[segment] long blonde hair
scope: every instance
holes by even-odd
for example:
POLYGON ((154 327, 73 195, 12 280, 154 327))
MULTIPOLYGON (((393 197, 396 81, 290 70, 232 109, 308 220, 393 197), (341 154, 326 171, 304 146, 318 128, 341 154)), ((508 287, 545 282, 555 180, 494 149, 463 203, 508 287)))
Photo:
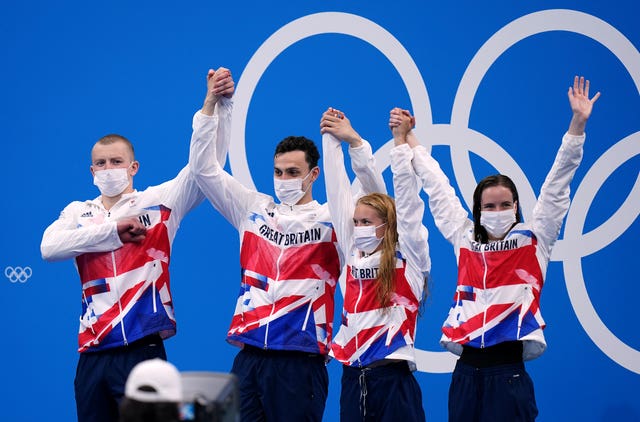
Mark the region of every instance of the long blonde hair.
POLYGON ((396 246, 398 242, 398 238, 396 214, 395 201, 389 195, 378 193, 373 193, 364 196, 357 200, 357 204, 366 205, 374 209, 379 217, 386 223, 385 228, 384 237, 382 241, 382 251, 377 279, 379 282, 376 287, 376 295, 379 302, 384 309, 390 304, 391 296, 395 289, 396 246))

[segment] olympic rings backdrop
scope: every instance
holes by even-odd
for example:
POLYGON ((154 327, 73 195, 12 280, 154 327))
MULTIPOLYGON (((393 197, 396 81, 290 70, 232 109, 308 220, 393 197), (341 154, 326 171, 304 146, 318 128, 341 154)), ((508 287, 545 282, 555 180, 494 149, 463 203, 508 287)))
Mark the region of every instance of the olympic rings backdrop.
MULTIPOLYGON (((541 421, 640 420, 640 336, 636 321, 640 298, 636 268, 640 205, 640 6, 634 0, 601 2, 570 1, 502 2, 377 2, 261 2, 250 0, 233 4, 209 1, 179 2, 31 2, 6 6, 0 24, 3 81, 0 119, 4 136, 4 193, 0 216, 5 225, 0 242, 0 313, 3 323, 1 356, 5 374, 0 392, 4 421, 75 420, 73 389, 80 296, 78 277, 73 262, 44 263, 38 251, 42 233, 68 202, 97 197, 89 170, 91 145, 102 135, 116 132, 131 138, 141 165, 134 184, 139 190, 174 177, 187 160, 192 115, 203 104, 206 70, 223 66, 231 69, 237 84, 231 146, 226 168, 245 184, 272 195, 272 150, 287 135, 304 135, 320 142, 319 119, 329 105, 345 112, 358 132, 371 143, 390 188, 388 111, 395 106, 411 109, 417 118, 416 133, 441 164, 468 209, 476 182, 491 172, 510 174, 519 189, 524 217, 528 217, 571 117, 566 94, 575 74, 590 78, 592 93, 603 92, 588 123, 584 159, 572 184, 572 203, 549 266, 542 302, 548 350, 526 366, 534 381, 541 421)), ((239 274, 237 232, 206 202, 185 218, 173 244, 171 275, 179 334, 166 342, 169 358, 180 369, 228 372, 237 350, 224 341, 234 306, 239 274)), ((429 229, 433 270, 427 307, 418 324, 418 373, 428 420, 446 421, 447 391, 455 358, 437 345, 454 288, 456 269, 452 247, 441 237, 427 211, 423 222, 429 229)), ((341 367, 329 362, 330 390, 324 420, 337 421, 341 367)), ((323 178, 312 189, 317 200, 325 201, 323 178)))

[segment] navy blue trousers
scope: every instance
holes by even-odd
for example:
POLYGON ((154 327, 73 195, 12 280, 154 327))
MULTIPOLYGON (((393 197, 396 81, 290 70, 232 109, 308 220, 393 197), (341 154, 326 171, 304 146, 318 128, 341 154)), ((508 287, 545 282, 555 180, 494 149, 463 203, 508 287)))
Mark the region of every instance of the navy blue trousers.
POLYGON ((119 404, 124 394, 126 380, 132 368, 141 361, 154 358, 160 358, 166 360, 166 354, 163 342, 159 337, 155 336, 142 339, 127 346, 96 352, 85 352, 80 354, 74 383, 78 422, 117 422, 119 418, 119 404))
POLYGON ((342 385, 340 401, 340 420, 344 422, 357 422, 361 421, 392 422, 400 421, 404 422, 425 421, 425 415, 422 403, 422 394, 418 383, 406 362, 404 361, 371 368, 362 368, 343 366, 342 385))
POLYGON ((241 421, 295 422, 310 421, 321 422, 328 392, 328 376, 324 355, 292 351, 263 350, 247 346, 236 355, 231 372, 239 378, 240 404, 241 421))
POLYGON ((533 383, 526 371, 523 363, 499 365, 483 368, 478 368, 458 361, 452 376, 449 392, 448 408, 449 412, 449 422, 523 422, 534 421, 538 413, 535 398, 533 383))

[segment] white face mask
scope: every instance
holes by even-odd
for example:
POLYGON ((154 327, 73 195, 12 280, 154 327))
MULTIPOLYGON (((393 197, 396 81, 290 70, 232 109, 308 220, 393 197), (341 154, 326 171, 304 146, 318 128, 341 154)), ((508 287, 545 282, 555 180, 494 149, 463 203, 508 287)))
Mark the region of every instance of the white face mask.
POLYGON ((274 178, 274 190, 278 199, 285 205, 295 205, 305 195, 312 183, 309 183, 306 189, 302 190, 303 181, 307 179, 311 174, 311 170, 304 178, 284 179, 280 179, 274 178))
POLYGON ((508 231, 516 221, 515 211, 512 209, 501 211, 482 211, 481 214, 480 222, 490 236, 497 239, 501 239, 508 231))
POLYGON ((94 185, 96 185, 102 194, 107 197, 113 197, 122 193, 129 185, 128 167, 126 168, 119 168, 100 170, 94 172, 94 185))
POLYGON ((383 239, 376 236, 376 229, 385 225, 387 223, 384 223, 378 226, 354 226, 354 244, 357 249, 365 253, 370 254, 377 248, 383 239))

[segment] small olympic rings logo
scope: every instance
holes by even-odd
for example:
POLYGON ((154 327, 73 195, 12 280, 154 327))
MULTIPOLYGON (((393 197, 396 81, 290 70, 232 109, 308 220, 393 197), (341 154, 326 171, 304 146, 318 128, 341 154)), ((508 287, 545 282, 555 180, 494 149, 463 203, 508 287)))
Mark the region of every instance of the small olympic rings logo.
POLYGON ((21 283, 25 283, 32 275, 32 269, 28 266, 24 267, 16 266, 18 267, 6 266, 4 273, 8 280, 12 283, 20 282, 21 283))

